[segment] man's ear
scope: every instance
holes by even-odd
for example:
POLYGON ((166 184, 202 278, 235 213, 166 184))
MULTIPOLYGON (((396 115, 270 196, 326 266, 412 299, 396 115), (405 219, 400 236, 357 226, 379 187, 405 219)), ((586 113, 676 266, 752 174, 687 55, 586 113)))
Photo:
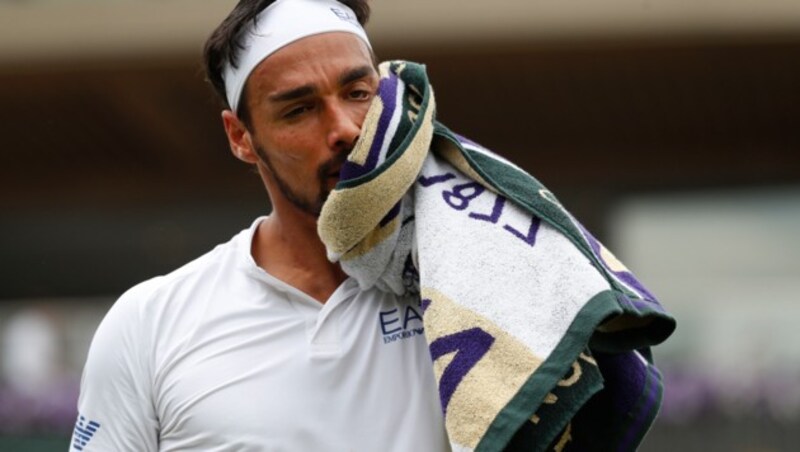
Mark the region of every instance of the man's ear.
POLYGON ((255 164, 259 161, 254 149, 252 138, 250 133, 240 119, 230 110, 226 109, 221 114, 225 132, 227 136, 230 148, 232 152, 237 158, 246 163, 255 164))

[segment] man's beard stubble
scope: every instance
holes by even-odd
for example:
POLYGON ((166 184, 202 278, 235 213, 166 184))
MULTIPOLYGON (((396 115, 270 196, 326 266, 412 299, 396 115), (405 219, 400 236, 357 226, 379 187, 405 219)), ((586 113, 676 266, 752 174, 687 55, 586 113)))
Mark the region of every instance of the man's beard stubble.
POLYGON ((315 199, 311 200, 303 197, 295 191, 285 179, 276 171, 263 147, 259 145, 254 146, 257 155, 271 173, 280 191, 287 200, 302 211, 316 218, 320 216, 322 208, 330 193, 326 183, 332 170, 337 166, 341 167, 348 157, 350 150, 340 152, 331 159, 320 165, 317 171, 317 181, 319 188, 319 194, 315 199))

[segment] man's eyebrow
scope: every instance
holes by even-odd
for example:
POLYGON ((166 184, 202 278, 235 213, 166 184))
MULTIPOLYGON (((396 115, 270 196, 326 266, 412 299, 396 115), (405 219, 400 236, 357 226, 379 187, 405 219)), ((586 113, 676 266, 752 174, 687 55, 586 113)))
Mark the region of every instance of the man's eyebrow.
POLYGON ((304 85, 299 87, 290 89, 285 91, 270 95, 269 100, 276 102, 284 102, 294 100, 308 96, 312 94, 317 90, 311 85, 304 85))
MULTIPOLYGON (((268 97, 272 102, 283 102, 295 100, 314 94, 317 90, 314 86, 309 84, 273 94, 268 97)), ((365 65, 350 70, 342 74, 339 78, 339 85, 343 86, 368 76, 374 73, 374 69, 369 65, 365 65)))
POLYGON ((339 85, 344 86, 348 84, 358 80, 366 77, 374 73, 373 67, 368 65, 364 65, 350 70, 341 75, 339 79, 339 85))

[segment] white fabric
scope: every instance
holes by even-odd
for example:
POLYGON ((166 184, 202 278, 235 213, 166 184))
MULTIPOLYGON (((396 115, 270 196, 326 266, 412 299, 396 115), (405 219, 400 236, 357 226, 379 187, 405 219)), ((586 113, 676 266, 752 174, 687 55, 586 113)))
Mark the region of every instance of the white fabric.
POLYGON ((448 173, 454 175, 453 179, 426 187, 418 183, 415 187, 415 217, 417 246, 437 265, 427 265, 420 251, 421 285, 446 294, 460 305, 498 325, 526 345, 539 357, 549 357, 563 337, 578 313, 596 294, 608 289, 608 283, 585 256, 561 233, 544 222, 539 224, 535 237, 535 246, 519 237, 528 235, 534 217, 509 201, 505 202, 498 218, 489 219, 499 196, 489 190, 470 188, 470 184, 477 185, 444 160, 432 155, 426 159, 421 175, 424 179, 448 173), (475 275, 480 275, 487 284, 474 284, 475 275))
POLYGON ((246 31, 244 47, 237 60, 237 67, 227 64, 223 74, 228 102, 232 110, 236 113, 247 78, 256 66, 270 55, 289 44, 305 37, 328 32, 348 32, 357 35, 371 48, 368 38, 352 10, 345 5, 334 0, 277 0, 263 11, 259 15, 251 28, 246 31))
POLYGON ((355 281, 348 278, 323 305, 258 268, 250 255, 250 245, 256 224, 197 260, 168 275, 142 283, 121 296, 101 324, 92 343, 82 381, 79 405, 80 416, 71 450, 84 451, 430 451, 449 451, 438 395, 417 301, 373 290, 360 292, 355 281))

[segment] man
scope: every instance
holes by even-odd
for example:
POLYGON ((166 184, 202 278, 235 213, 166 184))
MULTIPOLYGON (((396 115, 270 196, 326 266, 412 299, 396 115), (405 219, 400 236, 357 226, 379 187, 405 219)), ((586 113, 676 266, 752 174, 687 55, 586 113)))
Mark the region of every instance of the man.
POLYGON ((381 339, 392 325, 422 326, 418 298, 362 289, 335 264, 328 261, 317 231, 317 220, 326 197, 338 181, 340 168, 354 145, 379 82, 369 41, 362 27, 370 12, 364 0, 242 0, 209 39, 205 49, 209 78, 227 105, 221 117, 234 156, 256 167, 269 196, 273 211, 225 244, 172 273, 146 281, 125 293, 110 310, 94 337, 84 372, 72 450, 87 451, 257 450, 282 451, 438 451, 449 450, 428 348, 422 334, 386 344, 381 339))
POLYGON ((649 348, 668 338, 676 324, 649 291, 566 210, 551 192, 520 168, 436 121, 433 91, 422 64, 398 61, 376 65, 362 26, 370 11, 362 0, 243 0, 212 35, 206 46, 207 75, 227 106, 221 116, 233 155, 257 168, 271 201, 272 212, 223 245, 173 273, 139 284, 120 298, 97 331, 85 369, 73 446, 75 450, 330 450, 382 451, 635 450, 657 414, 663 387, 649 348))

